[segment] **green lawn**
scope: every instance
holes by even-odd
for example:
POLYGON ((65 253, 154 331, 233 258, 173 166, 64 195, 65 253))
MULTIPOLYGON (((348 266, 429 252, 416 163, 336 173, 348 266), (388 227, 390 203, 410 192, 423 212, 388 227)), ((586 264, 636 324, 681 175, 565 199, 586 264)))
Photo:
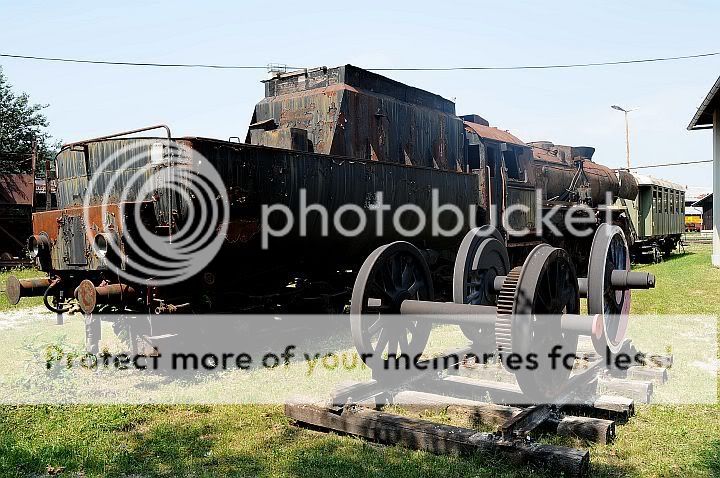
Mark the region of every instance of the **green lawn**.
MULTIPOLYGON (((552 472, 513 467, 490 456, 457 457, 437 456, 396 447, 383 447, 357 439, 301 429, 291 425, 279 406, 5 406, 0 409, 0 476, 36 476, 44 474, 47 466, 66 468, 61 476, 116 476, 120 477, 185 476, 387 477, 496 477, 557 476, 552 472)), ((720 406, 664 406, 639 406, 637 415, 628 424, 619 426, 617 440, 609 446, 590 446, 593 477, 720 476, 720 406)), ((633 312, 637 314, 695 314, 720 316, 720 271, 709 267, 709 248, 696 246, 690 254, 675 257, 662 264, 639 267, 658 275, 658 288, 634 295, 633 312)), ((554 443, 577 445, 581 444, 553 439, 554 443)), ((449 421, 449 417, 439 416, 431 419, 449 421)))

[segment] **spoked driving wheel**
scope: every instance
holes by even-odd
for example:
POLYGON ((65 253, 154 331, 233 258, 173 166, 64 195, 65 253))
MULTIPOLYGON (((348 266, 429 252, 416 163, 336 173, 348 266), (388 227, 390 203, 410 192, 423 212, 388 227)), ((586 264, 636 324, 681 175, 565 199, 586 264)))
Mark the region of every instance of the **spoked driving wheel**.
POLYGON ((523 266, 513 269, 505 280, 498 303, 498 315, 495 326, 497 347, 504 366, 514 374, 524 394, 538 403, 551 401, 560 391, 569 378, 574 362, 571 356, 577 351, 578 334, 563 332, 561 325, 563 314, 578 314, 580 309, 578 282, 572 260, 565 250, 546 245, 539 245, 530 253, 523 266), (515 365, 511 363, 510 356, 515 356, 515 365), (566 357, 570 357, 567 361, 562 360, 566 357), (553 358, 556 353, 561 356, 553 358))
POLYGON ((596 231, 591 248, 588 275, 588 313, 593 314, 600 314, 603 318, 603 337, 592 337, 596 350, 603 350, 607 347, 611 353, 618 353, 626 336, 631 302, 631 288, 615 288, 612 284, 612 275, 614 271, 630 271, 631 259, 627 243, 622 229, 616 225, 602 224, 596 231))
POLYGON ((431 274, 426 261, 419 250, 410 243, 399 241, 378 248, 367 258, 361 267, 353 289, 351 304, 351 330, 354 343, 364 362, 373 369, 382 368, 393 357, 398 360, 403 356, 408 358, 411 365, 421 355, 428 340, 431 328, 431 323, 414 321, 411 316, 400 316, 400 307, 403 301, 408 299, 433 301, 433 288, 431 274))
MULTIPOLYGON (((453 280, 453 299, 455 303, 491 306, 497 304, 497 292, 494 286, 495 279, 499 276, 506 276, 510 271, 510 264, 509 257, 502 235, 492 226, 485 226, 469 231, 463 240, 456 258, 453 280)), ((477 325, 460 325, 462 332, 473 344, 474 351, 480 356, 493 353, 495 348, 495 332, 493 326, 477 325)))

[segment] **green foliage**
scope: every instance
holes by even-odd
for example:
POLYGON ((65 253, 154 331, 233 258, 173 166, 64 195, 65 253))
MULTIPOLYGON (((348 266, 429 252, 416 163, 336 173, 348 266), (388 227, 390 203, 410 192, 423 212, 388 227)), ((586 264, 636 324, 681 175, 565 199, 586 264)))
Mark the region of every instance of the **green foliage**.
MULTIPOLYGON (((53 142, 51 137, 47 130, 49 124, 47 118, 42 112, 48 105, 32 103, 27 93, 16 94, 0 66, 0 173, 14 173, 29 172, 31 167, 31 157, 34 141, 37 145, 38 158, 53 160, 59 145, 53 142)), ((44 168, 38 168, 40 177, 44 175, 44 168)))

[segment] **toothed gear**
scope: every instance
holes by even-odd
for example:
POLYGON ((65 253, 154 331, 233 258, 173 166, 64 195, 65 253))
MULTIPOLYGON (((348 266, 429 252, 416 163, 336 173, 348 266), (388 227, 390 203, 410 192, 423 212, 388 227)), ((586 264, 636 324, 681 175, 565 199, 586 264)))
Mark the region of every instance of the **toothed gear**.
POLYGON ((498 353, 505 354, 512 354, 512 317, 514 313, 514 308, 522 267, 519 266, 512 269, 505 279, 501 290, 498 295, 497 310, 497 315, 495 323, 495 329, 496 345, 498 353))

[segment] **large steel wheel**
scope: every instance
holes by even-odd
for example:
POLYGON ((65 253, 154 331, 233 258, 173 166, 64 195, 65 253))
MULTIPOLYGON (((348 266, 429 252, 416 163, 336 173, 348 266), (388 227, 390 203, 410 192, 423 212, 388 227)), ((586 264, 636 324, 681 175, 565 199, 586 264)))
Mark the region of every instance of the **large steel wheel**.
POLYGON ((373 369, 384 367, 391 358, 395 357, 398 363, 404 363, 399 359, 404 356, 409 358, 409 363, 413 364, 422 353, 428 340, 431 328, 430 322, 419 322, 400 315, 401 302, 408 299, 433 301, 433 288, 431 275, 426 260, 415 246, 406 242, 398 241, 378 248, 370 254, 361 267, 354 285, 351 302, 351 330, 354 343, 364 362, 373 369))
POLYGON ((569 360, 569 368, 562 363, 565 356, 576 353, 578 338, 576 334, 562 332, 561 319, 563 314, 578 314, 580 310, 579 291, 576 273, 571 259, 565 250, 546 245, 539 245, 530 253, 523 266, 513 269, 505 281, 498 303, 498 315, 495 326, 498 351, 505 367, 514 373, 521 389, 530 399, 539 403, 550 402, 555 398, 569 378, 574 360, 569 360), (508 360, 512 354, 520 358, 520 366, 513 367, 508 360), (555 350, 564 357, 555 360, 550 357, 555 350), (535 368, 532 359, 537 363, 535 368))
POLYGON ((592 337, 596 350, 608 350, 612 353, 618 353, 626 336, 631 302, 631 288, 619 289, 613 288, 611 282, 612 272, 616 270, 630 271, 631 259, 625 235, 620 227, 603 223, 596 231, 591 248, 588 275, 588 313, 593 314, 599 314, 603 316, 603 337, 592 337))
MULTIPOLYGON (((508 253, 502 235, 492 226, 484 226, 469 231, 462 242, 455 263, 453 281, 453 299, 455 303, 491 306, 497 304, 497 293, 494 286, 495 277, 506 276, 510 271, 510 263, 508 253)), ((495 346, 495 334, 494 327, 480 326, 460 325, 462 332, 472 343, 474 351, 480 356, 493 353, 495 346)))

